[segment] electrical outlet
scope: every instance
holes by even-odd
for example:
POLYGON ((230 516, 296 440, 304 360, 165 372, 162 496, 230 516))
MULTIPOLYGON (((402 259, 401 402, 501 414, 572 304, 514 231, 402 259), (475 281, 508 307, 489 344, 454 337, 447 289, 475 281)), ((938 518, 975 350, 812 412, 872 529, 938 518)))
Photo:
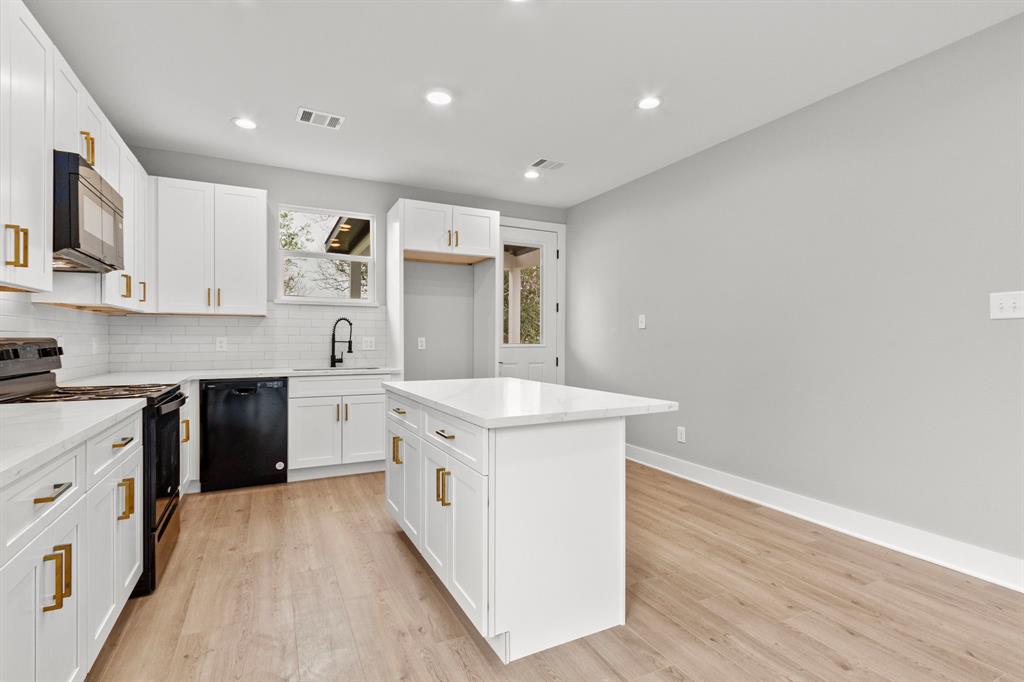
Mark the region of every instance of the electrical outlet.
POLYGON ((227 351, 227 337, 216 337, 215 342, 215 347, 216 351, 227 351))
POLYGON ((426 338, 424 337, 418 337, 417 340, 417 349, 420 350, 425 350, 426 348, 426 338))
POLYGON ((375 337, 362 337, 362 350, 375 350, 375 337))
POLYGON ((638 317, 638 329, 646 329, 646 315, 641 313, 638 317))
POLYGON ((686 443, 686 429, 682 426, 677 426, 677 442, 682 443, 686 443))
POLYGON ((999 292, 990 294, 990 319, 1019 319, 1024 318, 1024 291, 1015 291, 1013 292, 999 292))

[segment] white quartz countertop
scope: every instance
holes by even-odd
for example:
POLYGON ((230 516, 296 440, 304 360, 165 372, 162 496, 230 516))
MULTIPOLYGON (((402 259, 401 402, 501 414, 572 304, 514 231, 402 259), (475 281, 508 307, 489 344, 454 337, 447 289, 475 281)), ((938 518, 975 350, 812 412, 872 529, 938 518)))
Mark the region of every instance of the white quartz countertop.
POLYGON ((143 408, 147 402, 143 399, 124 399, 120 400, 99 400, 75 402, 31 403, 0 405, 0 489, 22 476, 41 466, 70 449, 84 442, 143 408))
POLYGON ((617 417, 676 411, 679 407, 676 402, 512 378, 481 378, 445 380, 384 382, 385 389, 404 397, 457 417, 483 428, 494 428, 617 417))
POLYGON ((127 384, 171 384, 204 379, 259 378, 270 377, 293 377, 373 375, 388 375, 401 373, 401 369, 393 368, 360 368, 342 367, 337 369, 325 368, 306 369, 286 368, 241 369, 213 369, 119 372, 90 376, 59 383, 68 386, 116 385, 127 384))

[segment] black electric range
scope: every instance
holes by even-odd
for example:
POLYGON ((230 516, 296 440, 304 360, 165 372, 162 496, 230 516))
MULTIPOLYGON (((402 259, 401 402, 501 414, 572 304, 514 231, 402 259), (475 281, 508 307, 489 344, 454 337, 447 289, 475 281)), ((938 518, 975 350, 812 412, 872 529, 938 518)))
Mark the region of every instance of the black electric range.
POLYGON ((179 505, 180 499, 180 409, 187 399, 177 384, 138 384, 95 386, 57 386, 54 370, 61 367, 62 349, 53 338, 0 338, 0 403, 39 403, 115 399, 146 398, 146 406, 143 411, 143 504, 144 562, 143 571, 132 596, 149 595, 155 588, 177 541, 180 523, 179 505))

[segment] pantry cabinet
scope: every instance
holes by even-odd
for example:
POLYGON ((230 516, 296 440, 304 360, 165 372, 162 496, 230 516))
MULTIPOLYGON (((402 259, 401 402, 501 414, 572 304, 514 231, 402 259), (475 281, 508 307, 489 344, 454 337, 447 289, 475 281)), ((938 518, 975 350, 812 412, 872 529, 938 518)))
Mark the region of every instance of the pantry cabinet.
POLYGON ((400 199, 388 214, 393 215, 397 211, 403 242, 404 255, 406 259, 444 262, 471 263, 497 256, 500 233, 500 213, 495 211, 406 199, 400 199))
POLYGON ((0 2, 0 222, 3 230, 0 236, 0 290, 45 291, 52 287, 52 255, 53 82, 54 46, 22 2, 0 2))
POLYGON ((265 315, 267 298, 266 276, 267 252, 267 203, 265 190, 236 187, 169 178, 158 178, 156 186, 156 229, 158 245, 157 274, 157 313, 194 314, 265 315))
POLYGON ((0 570, 0 680, 7 682, 39 680, 83 680, 88 669, 85 617, 86 594, 82 590, 82 560, 85 548, 87 499, 82 497, 0 570))

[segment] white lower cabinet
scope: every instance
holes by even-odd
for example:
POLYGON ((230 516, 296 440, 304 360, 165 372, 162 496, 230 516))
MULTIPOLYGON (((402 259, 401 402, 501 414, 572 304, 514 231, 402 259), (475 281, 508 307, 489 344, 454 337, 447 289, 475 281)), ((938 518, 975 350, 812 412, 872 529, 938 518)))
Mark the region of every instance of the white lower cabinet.
POLYGON ((385 399, 383 394, 349 396, 342 399, 342 462, 346 464, 360 462, 379 461, 384 458, 384 446, 380 437, 384 427, 384 407, 385 399))
POLYGON ((424 505, 421 552, 425 559, 443 583, 447 585, 450 574, 449 546, 450 526, 450 516, 447 508, 442 502, 441 489, 442 479, 447 468, 448 456, 432 445, 425 442, 422 446, 423 466, 422 484, 424 505))
POLYGON ((342 463, 341 430, 341 399, 337 397, 307 397, 290 399, 288 413, 288 463, 290 469, 336 465, 342 463))
POLYGON ((87 500, 81 498, 41 533, 27 546, 0 569, 0 680, 6 682, 83 680, 88 669, 85 618, 86 596, 83 591, 81 563, 85 548, 87 500))
MULTIPOLYGON (((55 512, 79 489, 67 480, 89 488, 53 519, 38 511, 37 521, 25 530, 32 536, 0 569, 0 682, 73 681, 84 679, 139 579, 143 566, 143 448, 140 440, 106 467, 98 480, 70 475, 88 446, 84 443, 69 451, 70 456, 49 470, 42 470, 44 480, 64 480, 65 484, 47 489, 51 497, 34 501, 55 512)), ((16 496, 0 495, 13 504, 20 500, 24 482, 16 481, 3 492, 14 491, 16 496)), ((115 430, 131 429, 139 417, 135 415, 121 423, 115 430)), ((29 473, 27 479, 39 474, 29 473)))
POLYGON ((390 450, 390 454, 385 467, 386 504, 389 511, 417 547, 421 547, 421 533, 423 490, 422 481, 423 462, 420 439, 407 431, 388 420, 386 432, 390 450))
POLYGON ((191 381, 182 385, 182 389, 188 399, 180 411, 179 437, 180 441, 179 463, 180 471, 180 483, 183 487, 189 480, 198 479, 199 473, 198 469, 199 433, 199 410, 200 394, 198 381, 191 381))

